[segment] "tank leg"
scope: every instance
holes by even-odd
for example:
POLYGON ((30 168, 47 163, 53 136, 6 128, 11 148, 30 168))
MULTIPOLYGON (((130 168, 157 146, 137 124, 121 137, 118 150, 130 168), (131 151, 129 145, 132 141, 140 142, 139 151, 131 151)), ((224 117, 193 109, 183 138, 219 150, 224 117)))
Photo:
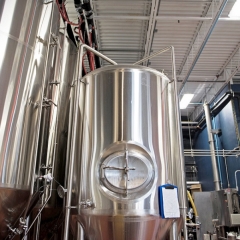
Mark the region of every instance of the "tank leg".
POLYGON ((80 223, 77 223, 77 230, 76 239, 79 240, 85 240, 84 235, 84 231, 80 223))
POLYGON ((177 221, 175 221, 172 226, 170 230, 170 240, 179 240, 182 238, 179 238, 178 229, 177 221))

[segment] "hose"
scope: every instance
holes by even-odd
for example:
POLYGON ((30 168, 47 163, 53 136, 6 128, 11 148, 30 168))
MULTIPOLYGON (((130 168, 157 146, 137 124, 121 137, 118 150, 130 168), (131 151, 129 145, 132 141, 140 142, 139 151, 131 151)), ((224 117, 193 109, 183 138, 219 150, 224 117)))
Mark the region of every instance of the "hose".
POLYGON ((198 213, 195 205, 191 195, 189 191, 187 191, 187 195, 189 199, 193 209, 195 215, 195 219, 198 215, 198 213))

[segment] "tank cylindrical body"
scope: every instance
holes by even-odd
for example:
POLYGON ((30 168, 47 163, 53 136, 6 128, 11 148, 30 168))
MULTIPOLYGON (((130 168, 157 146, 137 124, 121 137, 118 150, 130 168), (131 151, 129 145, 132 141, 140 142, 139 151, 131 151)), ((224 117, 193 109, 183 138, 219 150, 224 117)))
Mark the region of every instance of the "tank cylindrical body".
POLYGON ((159 214, 158 186, 169 183, 179 186, 179 191, 182 191, 181 179, 182 173, 178 163, 181 159, 182 151, 179 135, 181 131, 175 131, 174 121, 178 125, 180 120, 176 114, 178 110, 173 84, 164 74, 146 67, 127 65, 108 66, 94 71, 87 75, 79 83, 80 99, 77 110, 78 118, 78 129, 76 133, 76 141, 71 145, 75 155, 75 162, 73 178, 72 205, 78 207, 78 212, 72 212, 72 218, 80 222, 88 239, 109 240, 133 240, 164 239, 174 219, 162 219, 159 214))
POLYGON ((44 81, 46 72, 49 41, 49 37, 51 26, 52 9, 55 4, 46 4, 42 1, 36 0, 30 0, 22 1, 13 0, 9 1, 3 1, 0 5, 0 40, 1 44, 0 65, 0 79, 1 83, 0 92, 0 184, 0 236, 1 240, 7 234, 7 225, 12 226, 26 206, 32 187, 36 161, 37 145, 38 140, 44 81))

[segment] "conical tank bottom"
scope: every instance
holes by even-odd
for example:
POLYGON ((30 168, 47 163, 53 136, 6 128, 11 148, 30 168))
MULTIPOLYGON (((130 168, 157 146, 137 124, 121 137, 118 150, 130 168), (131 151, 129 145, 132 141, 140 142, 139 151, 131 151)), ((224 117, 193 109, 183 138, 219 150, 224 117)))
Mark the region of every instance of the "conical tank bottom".
POLYGON ((91 240, 164 240, 168 239, 170 229, 174 221, 178 221, 179 229, 181 229, 181 219, 163 219, 157 216, 128 216, 118 215, 114 216, 98 215, 100 216, 92 215, 77 215, 72 216, 72 224, 75 225, 76 221, 80 222, 83 227, 86 239, 91 240))
POLYGON ((26 190, 18 189, 1 187, 0 190, 0 239, 4 239, 8 235, 9 231, 7 226, 9 225, 13 228, 15 227, 14 225, 19 223, 18 219, 25 208, 30 194, 29 190, 26 190))

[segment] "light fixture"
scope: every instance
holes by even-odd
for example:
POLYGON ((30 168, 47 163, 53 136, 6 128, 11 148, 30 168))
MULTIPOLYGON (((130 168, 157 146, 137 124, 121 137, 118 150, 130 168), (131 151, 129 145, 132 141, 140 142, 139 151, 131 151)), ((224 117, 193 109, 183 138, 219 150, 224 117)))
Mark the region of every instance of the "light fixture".
POLYGON ((236 0, 228 16, 231 18, 236 19, 240 19, 240 0, 236 0))
POLYGON ((180 109, 186 109, 188 105, 192 99, 194 95, 195 94, 184 94, 180 102, 180 109))

